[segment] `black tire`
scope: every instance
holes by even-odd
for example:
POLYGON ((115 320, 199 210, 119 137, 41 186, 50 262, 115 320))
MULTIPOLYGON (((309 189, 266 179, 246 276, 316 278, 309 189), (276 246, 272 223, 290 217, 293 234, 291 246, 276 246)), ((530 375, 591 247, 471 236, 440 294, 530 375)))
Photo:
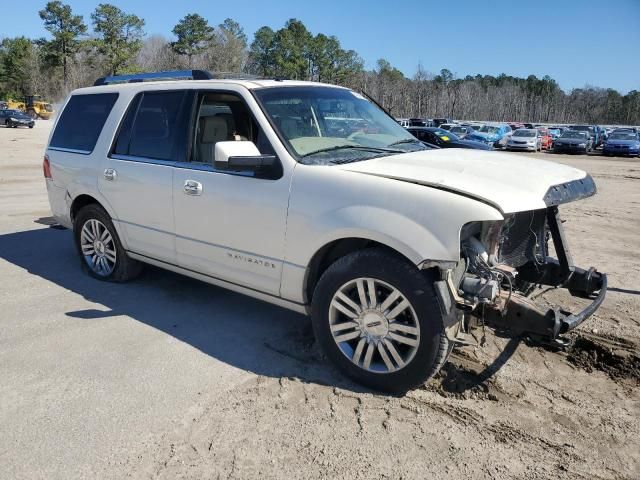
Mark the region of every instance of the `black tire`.
POLYGON ((373 389, 395 393, 403 393, 422 384, 439 371, 451 352, 452 346, 445 335, 442 314, 437 301, 433 278, 426 271, 421 271, 401 256, 381 248, 369 248, 349 254, 339 259, 324 272, 315 289, 312 300, 312 321, 315 337, 326 356, 346 375, 357 382, 373 389), (408 300, 416 315, 420 333, 413 357, 402 367, 394 371, 381 373, 372 372, 352 362, 340 348, 334 339, 331 332, 329 316, 331 302, 336 292, 347 283, 360 278, 373 278, 393 286, 408 300))
POLYGON ((98 204, 89 204, 81 209, 74 220, 74 239, 83 270, 94 278, 104 281, 117 282, 125 282, 135 278, 142 272, 142 264, 128 256, 120 241, 115 228, 108 213, 98 204), (81 245, 81 231, 86 222, 93 219, 97 220, 106 227, 113 239, 115 245, 116 257, 115 266, 109 275, 100 275, 89 266, 82 252, 81 245))
POLYGON ((31 129, 34 128, 34 125, 29 125, 30 130, 31 129))

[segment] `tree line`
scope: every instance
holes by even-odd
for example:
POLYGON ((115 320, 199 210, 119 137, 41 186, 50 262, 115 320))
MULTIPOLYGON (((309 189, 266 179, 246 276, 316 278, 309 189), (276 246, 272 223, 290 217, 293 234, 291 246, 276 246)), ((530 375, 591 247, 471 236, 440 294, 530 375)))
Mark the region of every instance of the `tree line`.
POLYGON ((566 92, 549 76, 520 78, 502 74, 498 76, 480 75, 458 78, 446 68, 432 74, 420 64, 410 79, 385 59, 378 60, 374 69, 366 70, 364 60, 354 50, 345 50, 335 36, 311 33, 300 20, 290 19, 278 31, 266 26, 257 29, 250 43, 241 25, 229 17, 216 25, 194 12, 179 20, 173 29, 171 38, 161 35, 145 36, 145 20, 110 4, 99 4, 91 14, 88 22, 59 0, 49 1, 39 15, 51 37, 34 39, 25 37, 3 38, 0 42, 0 98, 18 98, 27 94, 39 94, 53 101, 60 101, 70 90, 91 84, 100 76, 135 72, 197 68, 218 72, 241 72, 263 76, 317 81, 342 85, 366 92, 396 117, 443 117, 484 121, 520 121, 568 123, 579 122, 609 124, 640 124, 640 92, 634 90, 624 95, 615 90, 587 86, 566 92))

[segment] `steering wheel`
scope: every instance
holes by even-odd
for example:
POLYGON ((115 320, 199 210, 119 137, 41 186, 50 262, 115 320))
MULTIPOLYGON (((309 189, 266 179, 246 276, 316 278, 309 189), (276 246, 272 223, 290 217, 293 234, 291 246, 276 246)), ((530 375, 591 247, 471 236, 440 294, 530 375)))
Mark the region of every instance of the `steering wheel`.
POLYGON ((363 133, 360 131, 355 131, 346 137, 346 140, 352 140, 359 136, 361 136, 363 133))

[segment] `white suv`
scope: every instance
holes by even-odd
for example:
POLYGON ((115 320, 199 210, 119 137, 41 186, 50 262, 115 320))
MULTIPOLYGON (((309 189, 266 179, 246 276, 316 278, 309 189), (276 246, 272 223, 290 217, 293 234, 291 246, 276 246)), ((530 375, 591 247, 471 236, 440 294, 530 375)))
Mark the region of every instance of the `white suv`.
POLYGON ((45 154, 44 171, 52 212, 60 224, 72 229, 83 267, 96 279, 121 282, 135 277, 145 262, 311 315, 316 338, 326 355, 346 374, 369 387, 390 391, 404 391, 424 382, 443 365, 454 343, 474 341, 468 332, 478 319, 556 343, 600 306, 606 290, 606 275, 573 266, 564 238, 557 205, 595 194, 595 184, 584 171, 544 161, 473 150, 432 150, 413 137, 385 112, 357 92, 336 86, 297 81, 213 79, 203 70, 102 78, 94 86, 72 92, 56 122, 45 154), (576 315, 538 308, 526 295, 537 284, 561 286, 586 297, 600 291, 588 308, 576 315), (552 240, 559 260, 549 257, 548 240, 552 240))

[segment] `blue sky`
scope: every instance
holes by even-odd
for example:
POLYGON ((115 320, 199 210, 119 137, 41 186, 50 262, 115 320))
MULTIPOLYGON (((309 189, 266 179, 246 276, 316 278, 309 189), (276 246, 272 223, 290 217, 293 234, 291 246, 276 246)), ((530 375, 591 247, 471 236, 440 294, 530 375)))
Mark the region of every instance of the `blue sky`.
MULTIPOLYGON (((299 18, 314 33, 322 32, 339 38, 344 48, 356 50, 365 60, 368 68, 372 68, 378 58, 384 57, 408 76, 413 75, 419 62, 426 70, 434 72, 446 67, 460 77, 469 74, 550 75, 565 89, 589 85, 615 88, 625 93, 633 89, 640 90, 640 0, 547 0, 521 1, 507 0, 399 1, 363 0, 244 0, 236 3, 210 0, 112 0, 108 2, 146 19, 146 34, 160 33, 168 35, 177 21, 188 13, 197 12, 216 25, 229 16, 243 25, 250 39, 257 28, 264 25, 279 29, 288 18, 299 18)), ((3 20, 0 25, 0 37, 22 35, 40 37, 46 34, 37 13, 46 4, 46 0, 3 1, 3 20)), ((66 0, 88 23, 90 13, 100 1, 66 0)))

